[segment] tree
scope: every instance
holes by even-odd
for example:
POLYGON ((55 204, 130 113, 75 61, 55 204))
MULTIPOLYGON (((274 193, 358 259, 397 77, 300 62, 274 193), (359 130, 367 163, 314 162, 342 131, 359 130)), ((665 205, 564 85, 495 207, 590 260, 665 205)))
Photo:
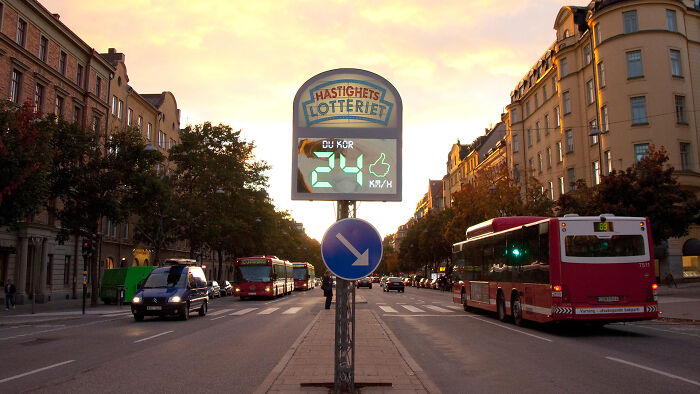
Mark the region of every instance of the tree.
POLYGON ((41 120, 38 114, 34 113, 31 104, 26 103, 17 109, 12 103, 3 100, 0 104, 0 226, 9 225, 13 226, 30 216, 37 213, 46 202, 49 191, 49 181, 48 172, 51 162, 50 144, 52 129, 50 120, 41 120))

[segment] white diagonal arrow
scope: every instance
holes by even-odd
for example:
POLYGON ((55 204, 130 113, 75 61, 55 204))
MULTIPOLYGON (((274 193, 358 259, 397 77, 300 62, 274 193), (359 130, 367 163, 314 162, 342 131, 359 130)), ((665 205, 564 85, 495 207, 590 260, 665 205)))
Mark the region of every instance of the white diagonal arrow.
POLYGON ((337 232, 336 238, 347 247, 350 251, 357 259, 351 266, 369 266, 368 249, 361 253, 341 234, 337 232))

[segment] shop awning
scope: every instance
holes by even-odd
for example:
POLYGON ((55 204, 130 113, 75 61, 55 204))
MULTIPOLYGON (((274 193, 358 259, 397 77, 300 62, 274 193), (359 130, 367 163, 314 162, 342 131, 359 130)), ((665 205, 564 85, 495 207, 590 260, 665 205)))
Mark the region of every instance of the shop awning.
POLYGON ((684 243, 682 250, 683 256, 700 256, 700 240, 699 240, 695 238, 691 238, 684 243))

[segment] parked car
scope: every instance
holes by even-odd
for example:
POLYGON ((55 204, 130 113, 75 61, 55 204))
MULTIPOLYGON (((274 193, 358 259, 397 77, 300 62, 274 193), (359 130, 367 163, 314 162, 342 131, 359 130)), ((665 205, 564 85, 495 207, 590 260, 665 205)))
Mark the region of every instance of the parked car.
POLYGON ((436 278, 431 280, 428 287, 432 289, 438 289, 438 279, 436 278))
POLYGON ((221 296, 220 293, 220 287, 217 281, 208 281, 207 283, 208 291, 208 295, 210 299, 221 296))
POLYGON ((231 282, 224 280, 220 285, 220 295, 222 296, 226 296, 233 295, 233 286, 229 283, 231 282))
POLYGON ((406 277, 407 278, 403 278, 403 282, 405 286, 410 286, 411 280, 410 278, 406 277))
POLYGON ((131 311, 136 321, 142 321, 145 316, 179 316, 182 320, 187 320, 191 311, 198 311, 200 316, 205 316, 208 308, 207 285, 205 274, 201 268, 192 264, 196 261, 192 260, 166 266, 154 268, 142 284, 138 284, 138 289, 131 301, 131 311))
POLYGON ((402 294, 405 290, 405 287, 402 279, 397 277, 390 277, 386 282, 384 287, 384 291, 396 290, 398 292, 402 292, 402 294))
POLYGON ((362 287, 366 287, 370 289, 372 288, 372 284, 369 278, 362 278, 358 280, 356 286, 358 288, 362 287))
POLYGON ((386 276, 381 278, 379 284, 380 282, 380 287, 384 287, 385 284, 388 278, 388 276, 387 278, 386 276))

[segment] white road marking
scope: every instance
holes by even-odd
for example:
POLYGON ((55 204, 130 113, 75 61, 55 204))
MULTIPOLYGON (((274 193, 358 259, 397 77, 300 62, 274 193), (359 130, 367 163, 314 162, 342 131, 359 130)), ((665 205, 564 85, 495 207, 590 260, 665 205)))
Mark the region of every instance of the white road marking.
POLYGON ((409 305, 400 305, 404 308, 411 312, 424 312, 424 311, 416 307, 409 305))
POLYGON ((13 336, 0 338, 0 340, 6 340, 28 336, 30 336, 50 332, 69 329, 74 328, 82 327, 92 325, 124 319, 127 316, 122 316, 117 318, 106 320, 92 322, 84 324, 77 325, 73 325, 62 327, 44 330, 30 333, 20 334, 13 336))
POLYGON ((264 310, 259 312, 258 314, 265 315, 270 314, 279 309, 279 308, 274 307, 276 308, 268 308, 264 310))
POLYGON ((639 368, 648 371, 656 373, 664 376, 683 381, 684 382, 698 386, 700 386, 700 382, 692 380, 675 375, 662 371, 652 368, 620 359, 612 357, 604 357, 609 360, 614 361, 639 368))
POLYGON ((385 312, 394 313, 398 313, 398 311, 393 308, 389 306, 379 305, 379 309, 380 308, 385 312))
POLYGON ((17 375, 0 380, 0 384, 26 376, 47 370, 53 368, 68 364, 73 362, 76 360, 70 360, 54 364, 49 366, 37 369, 30 371, 17 375))
POLYGON ((448 308, 460 310, 464 307, 457 305, 450 305, 446 306, 448 308))
POLYGON ((300 309, 301 311, 302 307, 292 307, 282 313, 283 314, 296 314, 300 309))
POLYGON ((219 315, 233 310, 233 308, 228 308, 230 309, 225 309, 213 311, 214 312, 210 311, 207 313, 211 316, 217 316, 219 315))
POLYGON ((225 317, 227 316, 218 316, 220 317, 216 317, 212 319, 209 320, 212 321, 220 319, 225 317))
POLYGON ((231 316, 243 315, 250 312, 255 310, 259 308, 247 308, 228 314, 231 316))
POLYGON ((638 327, 640 327, 658 331, 667 332, 675 334, 679 334, 684 335, 695 337, 700 337, 700 335, 671 330, 661 329, 644 325, 638 325, 638 327))
POLYGON ((164 332, 149 337, 140 339, 133 342, 133 343, 137 343, 148 340, 168 334, 173 332, 175 331, 172 330, 164 332))
POLYGON ((433 310, 439 312, 447 313, 451 313, 452 311, 433 305, 426 305, 425 307, 433 310))
POLYGON ((545 341, 549 342, 553 342, 551 339, 545 338, 519 330, 508 327, 502 324, 493 322, 474 316, 464 315, 471 318, 490 324, 506 329, 512 331, 525 335, 529 336, 545 341))

